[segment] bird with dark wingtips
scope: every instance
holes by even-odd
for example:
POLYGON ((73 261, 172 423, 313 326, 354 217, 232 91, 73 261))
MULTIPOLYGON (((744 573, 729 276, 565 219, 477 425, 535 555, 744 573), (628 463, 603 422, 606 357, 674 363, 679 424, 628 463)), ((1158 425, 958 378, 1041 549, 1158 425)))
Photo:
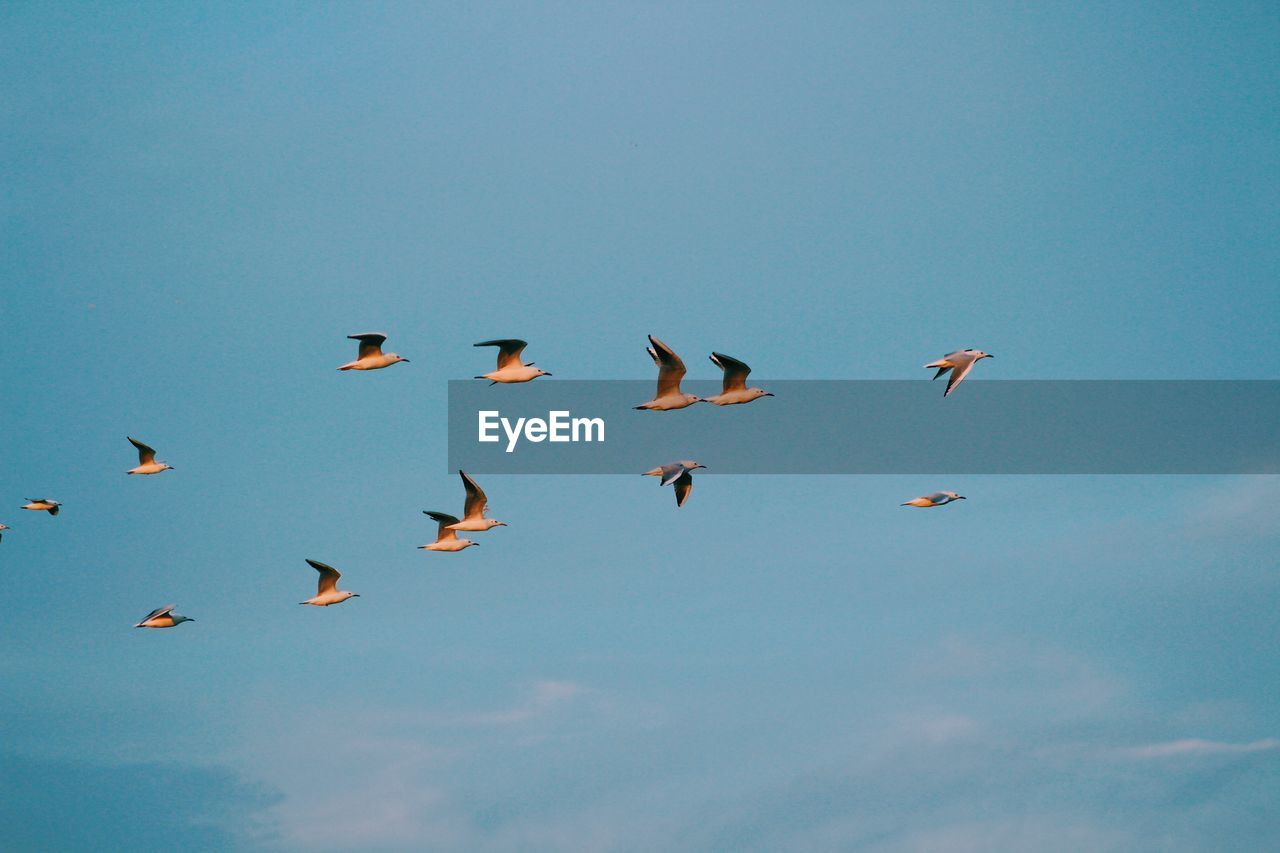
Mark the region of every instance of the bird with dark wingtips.
POLYGON ((487 498, 484 492, 473 479, 460 469, 459 474, 463 482, 466 493, 463 518, 448 528, 455 531, 482 532, 497 526, 506 526, 507 523, 484 517, 487 509, 487 498))
POLYGON ((434 542, 422 545, 419 549, 443 552, 454 552, 463 550, 468 547, 480 544, 472 540, 457 537, 455 525, 459 524, 459 519, 455 516, 440 512, 422 511, 438 523, 438 531, 437 538, 434 542))
POLYGON ((680 383, 686 372, 686 368, 679 356, 669 347, 654 336, 649 335, 650 346, 645 349, 659 369, 655 399, 632 408, 640 410, 664 411, 680 409, 701 401, 696 395, 683 393, 680 388, 680 383))
POLYGON ((343 602, 353 597, 360 597, 357 593, 337 589, 337 583, 341 576, 340 572, 331 566, 308 558, 303 559, 319 573, 317 595, 312 598, 299 603, 301 604, 319 606, 328 606, 343 602))
POLYGON ((760 388, 746 388, 746 381, 751 369, 746 363, 721 353, 713 352, 710 358, 713 364, 722 369, 724 374, 721 394, 703 399, 704 401, 720 406, 748 403, 761 397, 775 395, 760 388))
POLYGON ((25 510, 40 511, 46 511, 52 516, 56 516, 60 510, 61 503, 57 501, 49 499, 28 499, 29 502, 20 508, 25 510))
POLYGON ((691 470, 708 467, 691 460, 679 460, 645 472, 643 476, 656 476, 661 478, 660 486, 674 485, 674 492, 678 507, 683 506, 691 493, 692 485, 691 470))
POLYGON ((499 348, 496 370, 474 378, 481 379, 489 379, 492 384, 502 383, 507 384, 527 382, 541 376, 551 376, 552 374, 537 367, 532 362, 527 364, 522 362, 521 354, 527 345, 526 341, 515 339, 495 339, 474 344, 475 347, 495 346, 499 348))
POLYGON ((187 621, 196 621, 192 618, 180 615, 174 612, 175 605, 170 605, 154 610, 133 627, 138 628, 170 628, 187 621))
POLYGON ((993 358, 994 356, 979 350, 967 349, 951 353, 934 362, 924 365, 925 368, 938 368, 933 378, 935 380, 951 370, 951 374, 944 393, 944 397, 948 396, 967 376, 977 362, 984 358, 993 358))
POLYGON ((336 368, 341 371, 356 370, 364 371, 384 368, 392 364, 400 362, 408 363, 410 361, 394 353, 383 353, 381 347, 387 337, 386 333, 375 332, 351 335, 347 338, 359 341, 358 356, 356 360, 336 368))
POLYGON ((128 440, 138 450, 139 458, 139 465, 125 473, 133 475, 151 475, 159 473, 165 470, 176 470, 166 462, 155 460, 156 451, 149 446, 131 437, 126 436, 128 440))

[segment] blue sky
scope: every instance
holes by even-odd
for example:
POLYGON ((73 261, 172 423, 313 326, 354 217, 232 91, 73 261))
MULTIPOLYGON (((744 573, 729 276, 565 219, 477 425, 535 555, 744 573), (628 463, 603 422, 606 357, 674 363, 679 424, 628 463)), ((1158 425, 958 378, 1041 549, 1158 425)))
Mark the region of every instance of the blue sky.
POLYGON ((767 378, 927 378, 920 365, 960 346, 992 351, 986 378, 1275 378, 1280 14, 1269 4, 1038 7, 884 4, 776 5, 11 5, 0 11, 4 293, 0 311, 4 453, 1 562, 8 594, 0 632, 3 846, 117 849, 160 833, 193 849, 686 850, 1258 850, 1280 844, 1267 810, 1280 792, 1280 717, 1268 688, 1276 683, 1277 478, 1137 477, 702 477, 684 509, 640 477, 491 477, 482 482, 504 527, 461 555, 415 551, 432 533, 420 510, 459 503, 458 479, 445 469, 445 382, 492 366, 473 341, 516 335, 556 378, 649 378, 646 333, 685 352, 693 377, 716 376, 698 352, 729 351, 767 378), (373 328, 413 363, 355 376, 332 370, 353 355, 345 335, 373 328), (335 564, 362 598, 325 610, 297 606, 315 587, 305 556, 335 564), (127 434, 154 444, 177 471, 136 479, 127 434), (170 600, 199 621, 171 631, 133 631, 133 622, 170 600), (940 511, 909 512, 902 499, 954 487, 970 500, 940 511), (25 497, 63 500, 58 518, 17 511, 25 497))

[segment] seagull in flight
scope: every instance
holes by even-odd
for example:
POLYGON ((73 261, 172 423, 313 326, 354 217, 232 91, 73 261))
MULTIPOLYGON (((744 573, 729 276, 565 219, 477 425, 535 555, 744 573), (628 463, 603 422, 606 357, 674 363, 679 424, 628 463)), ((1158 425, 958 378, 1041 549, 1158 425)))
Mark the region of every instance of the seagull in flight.
POLYGON ((926 508, 940 506, 959 500, 967 499, 953 491, 942 491, 915 498, 899 505, 926 508))
POLYGON ((751 369, 746 363, 723 354, 713 352, 709 360, 724 371, 722 391, 719 395, 705 398, 705 402, 721 406, 747 403, 764 396, 775 396, 759 388, 746 388, 746 381, 751 369))
POLYGON ((352 597, 360 597, 357 593, 337 589, 337 583, 342 575, 338 570, 326 564, 310 559, 304 559, 308 564, 317 570, 319 575, 317 595, 312 598, 299 603, 304 605, 327 606, 340 603, 352 597))
POLYGON ((171 604, 154 610, 133 627, 138 628, 170 628, 187 621, 195 621, 192 617, 183 616, 173 612, 176 605, 171 604))
POLYGON ((139 455, 139 465, 125 473, 140 475, 150 475, 159 473, 165 470, 174 470, 173 466, 161 461, 156 461, 155 457, 156 451, 149 446, 131 437, 127 437, 129 442, 137 448, 139 455))
POLYGON ((455 527, 460 521, 457 517, 444 513, 424 510, 423 512, 434 520, 438 522, 438 536, 435 542, 419 546, 419 549, 448 552, 460 551, 472 545, 480 544, 468 539, 461 539, 456 536, 455 527))
POLYGON ((385 333, 375 332, 349 335, 348 339, 359 340, 358 359, 336 368, 341 371, 354 370, 371 370, 383 368, 398 362, 408 363, 410 361, 394 353, 383 354, 381 347, 387 337, 385 333))
POLYGON ((658 367, 657 391, 654 399, 632 408, 640 410, 653 410, 662 411, 680 409, 702 400, 695 395, 682 393, 680 389, 680 383, 686 372, 686 368, 681 359, 665 343, 649 334, 650 347, 645 348, 658 367))
POLYGON ((462 520, 450 525, 448 529, 455 531, 485 531, 497 526, 507 526, 505 522, 501 522, 485 517, 487 506, 487 498, 484 492, 473 479, 460 469, 459 473, 466 491, 466 498, 464 508, 464 515, 462 520))
MULTIPOLYGON (((6 524, 0 523, 0 531, 2 531, 10 529, 6 524)), ((2 540, 3 536, 1 532, 0 535, 0 540, 2 540)))
POLYGON ((498 346, 497 367, 493 372, 474 378, 491 380, 491 384, 502 383, 521 383, 529 381, 540 376, 549 376, 553 374, 535 367, 533 363, 523 364, 521 354, 527 345, 526 341, 515 339, 497 339, 474 344, 475 347, 498 346))
POLYGON ((665 486, 674 484, 674 494, 679 508, 687 501, 692 488, 691 470, 708 467, 691 460, 680 460, 653 469, 644 473, 644 476, 657 476, 661 478, 660 485, 665 486))
POLYGON ((23 509, 37 511, 46 511, 52 516, 56 516, 60 509, 61 503, 57 501, 48 499, 28 499, 29 503, 21 507, 23 509))
POLYGON ((978 361, 984 358, 994 358, 991 354, 979 350, 967 349, 951 353, 934 362, 924 365, 925 368, 938 368, 933 378, 934 380, 951 370, 951 374, 944 393, 944 397, 949 396, 956 386, 963 381, 978 361))

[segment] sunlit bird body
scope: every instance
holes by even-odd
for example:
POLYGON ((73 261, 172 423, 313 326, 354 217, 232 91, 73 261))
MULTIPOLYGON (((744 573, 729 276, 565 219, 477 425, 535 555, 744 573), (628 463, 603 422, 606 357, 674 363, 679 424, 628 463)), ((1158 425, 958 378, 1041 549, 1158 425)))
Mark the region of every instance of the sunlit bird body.
POLYGON ((138 628, 171 628, 183 622, 195 621, 192 617, 183 616, 173 612, 176 605, 169 605, 154 610, 133 627, 138 628))
POLYGON ((993 358, 994 356, 979 350, 967 349, 951 353, 934 362, 924 365, 925 368, 938 368, 933 378, 934 380, 951 370, 951 374, 944 393, 944 397, 948 396, 967 376, 977 362, 984 358, 993 358))
MULTIPOLYGON (((6 524, 0 523, 0 531, 2 531, 10 529, 6 524)), ((3 537, 2 533, 0 533, 0 541, 2 541, 3 537)))
POLYGON ((394 353, 383 353, 381 347, 387 336, 383 333, 363 333, 354 335, 348 335, 348 339, 359 340, 358 359, 336 368, 341 371, 354 370, 371 370, 383 368, 398 362, 408 363, 410 361, 394 353))
POLYGON ((507 526, 505 522, 501 522, 485 517, 487 506, 487 497, 477 483, 460 469, 459 474, 463 482, 466 492, 463 518, 455 523, 447 528, 454 531, 482 532, 497 526, 507 526))
POLYGON ((157 461, 155 457, 156 451, 149 446, 131 437, 127 437, 129 442, 139 451, 139 465, 125 473, 133 475, 150 475, 159 473, 165 470, 174 470, 173 466, 163 461, 157 461))
POLYGON ((724 371, 722 390, 721 394, 703 399, 706 402, 721 406, 747 403, 765 396, 775 396, 761 388, 746 388, 746 381, 751 369, 747 364, 724 354, 713 352, 709 360, 724 371))
POLYGON ((309 565, 316 569, 319 575, 317 595, 299 604, 325 606, 341 603, 352 597, 359 597, 359 594, 344 590, 337 590, 337 583, 342 575, 338 570, 326 564, 308 558, 304 558, 309 565))
POLYGON ((25 510, 42 511, 46 511, 52 516, 56 516, 60 510, 61 503, 57 501, 49 499, 28 499, 29 502, 20 508, 25 510))
POLYGON ((966 498, 952 491, 942 491, 919 497, 903 503, 900 506, 907 506, 927 508, 932 507, 941 506, 957 500, 965 500, 966 498))
POLYGON ((684 408, 702 400, 695 395, 683 393, 680 388, 680 383, 686 372, 686 368, 681 359, 664 343, 653 336, 648 335, 651 346, 645 349, 658 367, 657 391, 654 399, 632 408, 640 410, 666 411, 684 408))
POLYGON ((463 550, 469 546, 479 544, 471 540, 457 537, 454 526, 459 523, 459 518, 448 514, 434 511, 422 511, 438 523, 438 536, 435 542, 419 546, 419 549, 446 552, 454 552, 463 550))
POLYGON ((692 487, 691 470, 708 467, 691 460, 680 460, 653 469, 644 473, 644 476, 656 476, 661 478, 660 486, 674 485, 674 489, 677 506, 681 507, 688 500, 692 487))
POLYGON ((540 376, 549 376, 553 374, 536 367, 533 363, 524 364, 520 356, 527 345, 526 341, 515 339, 496 339, 474 344, 474 347, 499 346, 496 369, 490 373, 474 377, 478 379, 488 379, 493 383, 521 383, 529 381, 540 376))

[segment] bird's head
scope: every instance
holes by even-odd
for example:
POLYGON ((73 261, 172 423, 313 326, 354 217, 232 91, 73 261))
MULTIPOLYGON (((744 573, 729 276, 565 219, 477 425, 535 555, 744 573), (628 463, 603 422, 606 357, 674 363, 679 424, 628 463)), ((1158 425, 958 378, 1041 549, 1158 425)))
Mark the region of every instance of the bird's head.
POLYGON ((402 357, 395 353, 389 353, 388 356, 390 360, 390 363, 394 363, 401 362, 409 363, 409 359, 402 357))
POLYGON ((500 526, 508 526, 507 523, 490 519, 486 519, 489 528, 500 526))
POLYGON ((983 351, 977 350, 969 350, 968 352, 974 357, 975 361, 980 360, 984 358, 990 358, 995 357, 990 354, 983 351))

